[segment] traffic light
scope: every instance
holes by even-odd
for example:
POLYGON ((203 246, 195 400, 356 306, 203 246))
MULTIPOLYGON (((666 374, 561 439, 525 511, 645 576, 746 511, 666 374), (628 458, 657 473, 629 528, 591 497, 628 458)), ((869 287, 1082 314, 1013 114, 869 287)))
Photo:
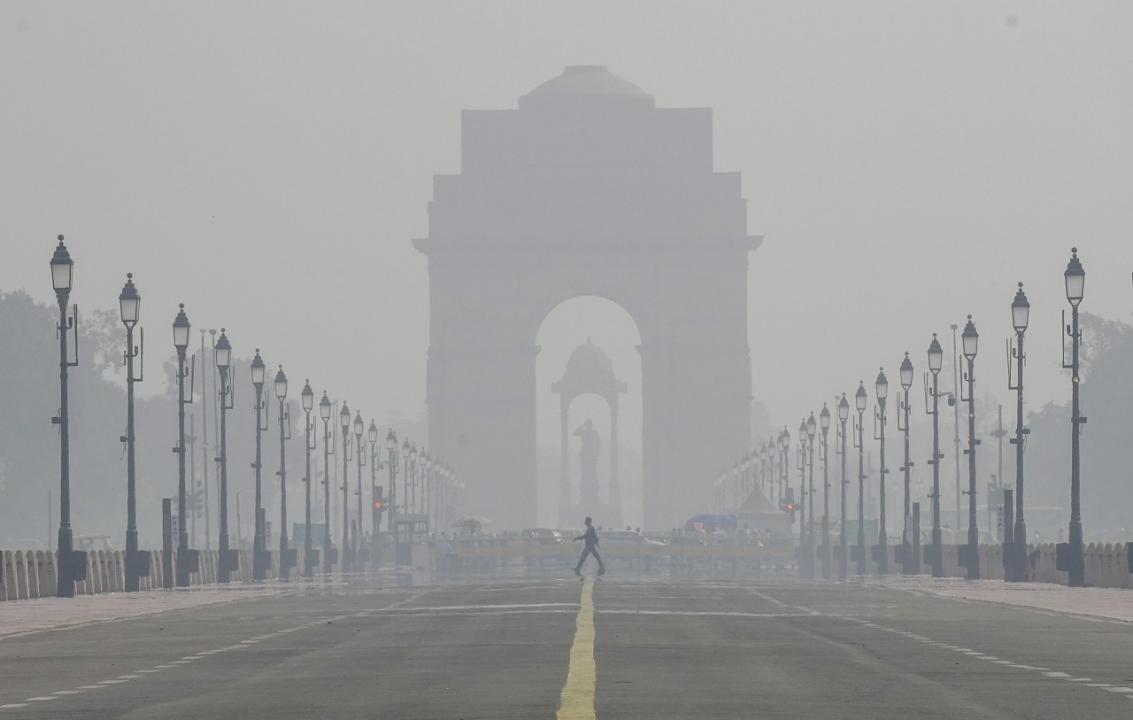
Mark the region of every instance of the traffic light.
POLYGON ((204 511, 203 493, 198 490, 192 494, 191 503, 191 510, 194 516, 198 518, 203 517, 204 511))
POLYGON ((797 507, 795 501, 793 488, 787 488, 786 496, 779 499, 779 504, 780 510, 789 514, 790 521, 793 523, 795 518, 795 511, 797 507))

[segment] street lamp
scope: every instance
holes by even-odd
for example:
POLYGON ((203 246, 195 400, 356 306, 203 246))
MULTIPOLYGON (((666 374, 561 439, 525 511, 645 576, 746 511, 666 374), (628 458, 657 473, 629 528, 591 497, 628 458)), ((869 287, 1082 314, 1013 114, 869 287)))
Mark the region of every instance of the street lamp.
POLYGON ((77 352, 75 361, 70 360, 68 350, 68 335, 73 332, 77 351, 77 306, 73 310, 72 316, 68 317, 67 304, 73 284, 73 262, 65 245, 63 235, 58 235, 58 244, 50 261, 52 284, 57 297, 60 320, 56 330, 59 338, 60 390, 60 411, 58 416, 52 418, 52 423, 60 427, 60 523, 58 531, 57 597, 73 597, 75 577, 79 560, 75 555, 70 517, 69 451, 68 368, 77 366, 77 352))
POLYGON ((376 555, 378 535, 380 527, 380 510, 375 504, 381 499, 376 484, 376 475, 379 463, 378 458, 377 444, 379 439, 379 431, 375 422, 372 418, 368 431, 368 441, 370 446, 371 490, 371 524, 372 528, 371 543, 371 550, 372 562, 376 565, 378 559, 376 555))
POLYGON ((768 473, 767 482, 769 486, 769 498, 777 502, 782 503, 782 498, 776 496, 778 488, 779 468, 779 463, 781 459, 779 454, 777 434, 768 439, 766 446, 766 450, 768 462, 768 473))
POLYGON ((274 380, 275 395, 279 403, 279 410, 278 414, 280 439, 280 468, 277 474, 280 482, 280 517, 281 521, 280 536, 279 578, 285 581, 289 579, 290 570, 292 566, 287 529, 286 465, 286 440, 290 439, 290 417, 286 402, 288 387, 288 381, 281 364, 274 380))
POLYGON ((187 394, 185 388, 187 346, 189 345, 191 325, 184 311, 184 304, 180 304, 179 309, 172 326, 174 343, 178 360, 177 374, 178 390, 178 444, 175 450, 178 456, 178 544, 176 568, 176 582, 178 587, 188 587, 190 582, 190 558, 186 512, 186 470, 185 405, 192 402, 192 387, 187 394))
POLYGON ((1008 581, 1024 581, 1024 564, 1027 532, 1024 514, 1024 460, 1025 438, 1029 431, 1025 428, 1023 411, 1024 391, 1023 374, 1025 363, 1024 336, 1029 324, 1030 305, 1021 281, 1011 304, 1012 323, 1015 334, 1015 347, 1010 349, 1008 389, 1016 391, 1016 428, 1015 437, 1009 441, 1015 445, 1016 455, 1016 479, 1014 497, 1015 508, 1013 528, 1005 528, 1005 536, 1010 533, 1010 538, 1005 537, 1005 547, 1009 556, 1005 569, 1008 581), (1010 375, 1011 359, 1015 360, 1015 376, 1013 384, 1010 375))
POLYGON ((846 426, 849 416, 850 409, 845 393, 843 393, 837 407, 841 440, 839 453, 841 457, 841 464, 840 527, 839 579, 845 582, 848 572, 848 553, 846 528, 847 516, 846 490, 848 486, 846 460, 847 455, 846 440, 846 426))
POLYGON ((963 565, 967 570, 967 579, 976 579, 980 578, 979 549, 979 533, 977 523, 976 463, 975 450, 979 442, 975 437, 974 386, 974 363, 978 350, 978 334, 970 314, 962 333, 962 351, 967 364, 965 379, 967 383, 967 396, 960 399, 968 403, 968 443, 969 487, 966 493, 969 497, 968 543, 963 565))
POLYGON ((910 391, 914 377, 914 368, 909 356, 907 351, 900 365, 899 375, 903 394, 899 402, 898 423, 898 430, 903 433, 903 464, 901 468, 904 483, 902 547, 902 573, 911 574, 919 569, 919 559, 916 554, 920 542, 914 543, 910 535, 911 499, 911 472, 913 465, 910 455, 910 391))
POLYGON ((324 474, 323 478, 324 498, 323 568, 323 572, 329 575, 332 569, 331 551, 332 547, 330 508, 330 467, 331 435, 329 425, 332 415, 332 405, 325 390, 319 404, 320 415, 324 425, 324 474))
MULTIPOLYGON (((1068 585, 1079 588, 1085 584, 1084 571, 1083 537, 1080 502, 1080 431, 1087 418, 1080 414, 1080 399, 1079 356, 1081 336, 1079 325, 1079 307, 1084 295, 1085 271, 1077 255, 1077 248, 1072 248, 1072 256, 1064 273, 1066 295, 1071 307, 1071 325, 1066 327, 1063 313, 1063 325, 1072 342, 1070 365, 1063 363, 1063 368, 1072 371, 1072 419, 1071 515, 1069 526, 1069 541, 1061 552, 1065 560, 1058 569, 1069 572, 1068 585)), ((1065 358, 1065 346, 1062 352, 1065 358)))
MULTIPOLYGON (((806 494, 807 557, 807 577, 814 578, 814 567, 815 554, 814 541, 814 463, 815 438, 817 427, 816 418, 811 411, 803 427, 807 438, 807 448, 808 458, 807 463, 809 467, 806 494)), ((800 507, 800 521, 802 521, 802 512, 800 507)))
MULTIPOLYGON (((943 456, 939 449, 939 399, 942 395, 939 391, 939 376, 943 360, 943 351, 936 334, 934 332, 927 354, 929 371, 932 377, 931 388, 931 411, 926 406, 926 412, 932 417, 933 431, 933 457, 929 461, 933 468, 933 490, 931 495, 933 520, 930 564, 934 577, 943 577, 942 552, 942 535, 940 523, 940 482, 939 461, 943 456)), ((926 393, 930 392, 927 375, 925 381, 926 393)))
POLYGON ((880 464, 879 479, 879 518, 878 547, 876 561, 878 565, 878 574, 883 575, 888 574, 888 546, 886 520, 886 489, 885 480, 887 472, 885 451, 886 404, 888 389, 888 382, 882 367, 875 381, 875 395, 877 402, 877 412, 875 419, 877 430, 876 437, 879 442, 879 460, 880 464))
POLYGON ((364 458, 363 435, 365 427, 359 411, 354 418, 353 427, 356 440, 355 446, 357 479, 357 527, 355 535, 354 549, 358 567, 355 569, 361 569, 361 562, 360 558, 363 538, 364 538, 363 516, 362 473, 362 468, 364 464, 364 458))
POLYGON ((125 567, 125 592, 137 592, 142 569, 138 546, 136 507, 136 443, 134 401, 135 393, 134 384, 143 380, 144 369, 135 377, 134 362, 144 350, 144 333, 141 348, 135 347, 133 332, 139 320, 141 298, 132 279, 132 273, 128 273, 126 282, 119 296, 120 318, 126 329, 127 335, 126 349, 124 358, 127 370, 127 422, 126 435, 121 438, 126 445, 127 455, 127 513, 125 567))
POLYGON ((813 411, 811 411, 806 422, 806 432, 809 457, 808 461, 809 467, 807 504, 808 510, 808 544, 812 551, 811 556, 813 560, 814 534, 814 461, 815 439, 817 432, 817 423, 813 411))
POLYGON ((828 448, 828 434, 831 422, 831 415, 825 402, 818 418, 822 436, 821 458, 823 469, 823 497, 822 533, 823 577, 828 580, 831 576, 831 553, 829 531, 829 487, 828 448))
POLYGON ((797 502, 799 522, 799 545, 798 549, 799 569, 801 577, 810 577, 810 558, 806 556, 807 546, 807 533, 806 510, 809 499, 807 497, 807 454, 806 450, 807 440, 807 426, 805 418, 800 421, 798 432, 797 464, 799 472, 799 497, 797 502))
POLYGON ((417 463, 418 453, 415 443, 410 446, 408 457, 409 463, 409 477, 412 489, 411 508, 414 513, 419 512, 418 494, 419 470, 417 463))
POLYGON ((311 413, 314 407, 314 392, 307 379, 301 394, 301 404, 305 417, 305 472, 303 480, 305 487, 305 521, 304 544, 304 562, 303 571, 304 577, 309 578, 313 577, 311 526, 311 452, 314 448, 312 441, 311 413))
POLYGON ((389 481, 389 501, 388 522, 389 530, 394 533, 395 549, 396 554, 396 531, 395 520, 398 509, 396 487, 397 475, 399 471, 398 464, 398 446, 396 433, 391 426, 386 437, 387 462, 389 481))
POLYGON ((855 432, 854 447, 858 450, 859 460, 859 474, 857 545, 855 549, 855 558, 857 566, 857 573, 862 576, 866 571, 866 564, 864 518, 865 479, 864 462, 864 415, 867 405, 867 395, 864 385, 864 381, 860 381, 858 389, 855 394, 855 404, 857 412, 857 420, 854 428, 855 432))
POLYGON ((778 438, 778 442, 781 455, 780 470, 780 501, 787 497, 786 490, 788 485, 789 459, 790 433, 785 425, 778 438))
POLYGON ((342 547, 343 558, 340 566, 343 572, 352 569, 353 555, 349 537, 348 468, 350 441, 349 433, 351 418, 351 413, 346 402, 344 400, 339 416, 342 432, 343 456, 342 460, 343 466, 342 482, 343 510, 342 547))
POLYGON ((255 430, 255 461, 252 466, 254 470, 255 491, 253 559, 253 579, 258 581, 265 580, 266 571, 270 563, 269 556, 265 546, 266 524, 262 500, 261 474, 262 464, 262 434, 267 428, 265 411, 266 407, 263 396, 263 387, 265 383, 266 367, 258 347, 250 367, 255 396, 256 425, 255 430))
POLYGON ((220 373, 221 386, 219 393, 220 421, 219 431, 220 441, 219 467, 220 477, 219 524, 219 557, 217 578, 218 582, 225 583, 229 582, 232 568, 232 555, 229 550, 227 503, 227 465, 226 420, 227 410, 232 409, 234 405, 234 393, 229 379, 231 358, 231 344, 226 335, 226 331, 223 327, 214 349, 215 363, 220 373))
POLYGON ((410 464, 411 460, 410 455, 410 444, 407 438, 402 441, 400 458, 404 458, 405 464, 402 481, 403 483, 404 506, 406 510, 406 514, 411 514, 413 510, 410 491, 410 480, 411 471, 410 464))

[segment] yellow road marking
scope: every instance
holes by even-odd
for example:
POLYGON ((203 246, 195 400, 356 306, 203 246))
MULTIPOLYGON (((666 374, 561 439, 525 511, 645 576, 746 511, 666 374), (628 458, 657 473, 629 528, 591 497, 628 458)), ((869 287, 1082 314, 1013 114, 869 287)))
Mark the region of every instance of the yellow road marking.
POLYGON ((570 653, 567 678, 561 694, 557 720, 596 720, 595 702, 596 680, 596 666, 594 654, 595 636, 593 590, 593 578, 587 577, 583 583, 579 610, 576 621, 576 630, 570 653))

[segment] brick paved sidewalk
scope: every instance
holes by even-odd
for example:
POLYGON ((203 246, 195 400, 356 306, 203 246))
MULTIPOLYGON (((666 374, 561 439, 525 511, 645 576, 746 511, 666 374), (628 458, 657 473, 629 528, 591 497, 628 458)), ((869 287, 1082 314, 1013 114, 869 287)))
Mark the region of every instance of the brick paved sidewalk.
POLYGON ((961 578, 944 578, 891 576, 886 578, 869 578, 859 581, 867 585, 934 594, 939 596, 1020 606, 1041 610, 1133 622, 1133 591, 1125 589, 1089 587, 1075 588, 1051 583, 1006 583, 1001 580, 984 580, 968 581, 961 578))
POLYGON ((48 598, 0 602, 0 640, 41 631, 101 623, 225 602, 266 597, 282 593, 286 589, 277 585, 262 585, 254 586, 235 584, 227 587, 213 586, 172 591, 146 591, 135 593, 111 593, 70 598, 48 598))

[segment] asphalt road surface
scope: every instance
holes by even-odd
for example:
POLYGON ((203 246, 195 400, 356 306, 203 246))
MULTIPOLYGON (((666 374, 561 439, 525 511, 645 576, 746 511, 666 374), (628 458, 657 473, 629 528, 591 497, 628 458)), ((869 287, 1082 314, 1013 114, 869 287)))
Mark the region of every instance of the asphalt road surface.
POLYGON ((303 587, 275 596, 0 639, 0 718, 391 718, 803 718, 810 720, 829 718, 1129 718, 1133 714, 1133 625, 880 588, 785 579, 760 581, 635 581, 609 576, 599 581, 568 578, 383 590, 360 580, 346 585, 303 587))

